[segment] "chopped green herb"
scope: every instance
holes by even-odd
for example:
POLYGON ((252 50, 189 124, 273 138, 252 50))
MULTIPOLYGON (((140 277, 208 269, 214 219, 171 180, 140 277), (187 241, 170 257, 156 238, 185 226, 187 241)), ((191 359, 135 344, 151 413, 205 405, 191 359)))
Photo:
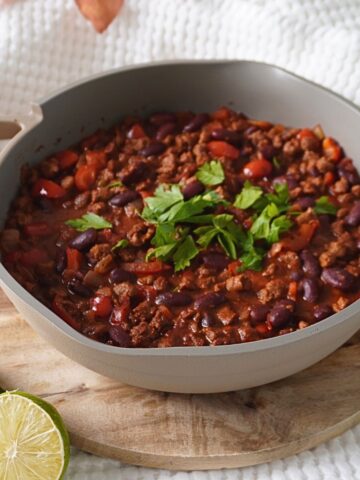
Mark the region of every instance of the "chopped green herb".
POLYGON ((322 196, 315 202, 314 211, 318 214, 325 214, 336 215, 337 211, 337 207, 336 207, 330 202, 328 197, 326 196, 322 196))
POLYGON ((111 183, 106 187, 111 188, 119 187, 123 186, 123 183, 121 181, 115 181, 111 183))
POLYGON ((142 217, 146 220, 151 221, 157 221, 159 217, 172 207, 179 203, 183 201, 183 196, 178 185, 171 185, 169 189, 165 190, 164 186, 162 185, 155 190, 155 195, 151 197, 147 197, 145 200, 146 205, 142 213, 142 217))
POLYGON ((126 248, 129 244, 128 240, 126 239, 121 239, 113 246, 111 250, 114 251, 115 249, 119 249, 126 248))
POLYGON ((275 184, 275 193, 269 193, 265 195, 266 198, 269 203, 274 203, 278 208, 280 212, 285 212, 288 210, 289 206, 289 194, 288 187, 287 183, 278 183, 280 184, 275 184))
POLYGON ((263 194, 261 187, 255 186, 250 182, 246 181, 242 190, 241 193, 236 196, 234 204, 235 207, 241 209, 246 209, 252 206, 263 194))
POLYGON ((112 224, 102 217, 94 213, 86 213, 80 218, 76 219, 72 219, 65 222, 65 224, 70 226, 80 232, 84 231, 90 228, 93 228, 99 230, 108 228, 112 228, 112 224))
POLYGON ((224 181, 225 177, 224 173, 223 168, 220 162, 215 160, 213 160, 208 163, 206 163, 199 168, 196 174, 196 178, 205 185, 213 186, 221 184, 224 181))
POLYGON ((175 272, 182 270, 190 265, 190 261, 195 257, 196 257, 199 252, 198 248, 197 248, 191 235, 188 235, 180 244, 177 249, 173 256, 174 264, 175 268, 175 272))
POLYGON ((272 162, 275 168, 278 170, 281 168, 281 164, 279 160, 275 155, 272 159, 272 162))
POLYGON ((250 230, 255 239, 267 239, 270 234, 270 224, 272 219, 279 215, 279 211, 277 207, 274 203, 270 203, 255 219, 250 230))

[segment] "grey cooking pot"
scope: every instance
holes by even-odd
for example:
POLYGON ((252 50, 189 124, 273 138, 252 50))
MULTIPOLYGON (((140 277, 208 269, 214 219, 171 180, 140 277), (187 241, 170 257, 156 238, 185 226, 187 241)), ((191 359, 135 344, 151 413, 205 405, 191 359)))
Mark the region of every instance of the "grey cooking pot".
MULTIPOLYGON (((356 165, 360 170, 360 112, 355 106, 327 90, 274 66, 253 62, 239 61, 201 62, 197 61, 153 64, 120 69, 96 76, 70 86, 45 99, 22 119, 4 119, 2 123, 3 137, 15 135, 2 151, 0 159, 0 220, 2 224, 18 187, 20 166, 25 162, 33 164, 53 152, 67 147, 98 128, 109 126, 127 114, 146 114, 161 110, 180 110, 211 111, 222 105, 227 105, 252 117, 295 126, 312 126, 320 122, 327 134, 336 137, 346 148, 347 154, 353 157, 356 165)), ((32 296, 0 265, 0 284, 21 314, 36 331, 63 353, 79 363, 99 373, 132 385, 170 392, 195 393, 223 392, 256 386, 280 379, 308 367, 328 355, 350 338, 360 327, 359 301, 327 319, 305 329, 279 337, 245 344, 211 347, 176 347, 161 349, 127 349, 105 345, 91 340, 74 330, 32 296)))

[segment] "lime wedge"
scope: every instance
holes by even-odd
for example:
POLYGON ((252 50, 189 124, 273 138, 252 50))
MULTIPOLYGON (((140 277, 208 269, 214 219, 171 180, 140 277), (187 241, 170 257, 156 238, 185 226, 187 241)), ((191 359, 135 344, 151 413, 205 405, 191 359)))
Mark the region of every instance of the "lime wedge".
POLYGON ((43 400, 23 392, 7 392, 0 394, 0 480, 58 480, 62 479, 68 464, 70 455, 70 446, 68 434, 60 416, 55 408, 43 400))

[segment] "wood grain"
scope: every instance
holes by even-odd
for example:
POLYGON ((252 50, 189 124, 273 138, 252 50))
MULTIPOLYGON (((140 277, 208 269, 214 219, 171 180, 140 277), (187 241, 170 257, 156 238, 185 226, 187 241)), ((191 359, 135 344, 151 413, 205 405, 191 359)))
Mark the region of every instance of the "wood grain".
POLYGON ((8 389, 19 388, 44 397, 58 408, 70 432, 73 444, 86 451, 132 464, 180 470, 228 468, 252 465, 291 455, 313 447, 343 432, 360 421, 360 338, 359 334, 331 356, 311 368, 284 380, 265 386, 243 391, 209 395, 185 395, 154 392, 127 386, 94 373, 68 359, 34 333, 1 292, 0 294, 0 385, 8 389))

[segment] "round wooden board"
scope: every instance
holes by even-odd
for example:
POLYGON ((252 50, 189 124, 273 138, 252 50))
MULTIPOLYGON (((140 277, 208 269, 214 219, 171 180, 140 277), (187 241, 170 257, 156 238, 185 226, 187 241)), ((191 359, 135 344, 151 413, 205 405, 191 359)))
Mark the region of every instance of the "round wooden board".
POLYGON ((287 456, 313 447, 343 432, 360 421, 360 335, 319 364, 287 379, 265 386, 243 391, 210 395, 185 395, 154 392, 128 386, 98 375, 68 359, 34 333, 1 292, 0 295, 0 385, 9 390, 18 388, 43 397, 58 408, 70 432, 72 443, 79 448, 98 455, 114 458, 127 463, 152 467, 181 470, 230 468, 256 464, 287 456))

